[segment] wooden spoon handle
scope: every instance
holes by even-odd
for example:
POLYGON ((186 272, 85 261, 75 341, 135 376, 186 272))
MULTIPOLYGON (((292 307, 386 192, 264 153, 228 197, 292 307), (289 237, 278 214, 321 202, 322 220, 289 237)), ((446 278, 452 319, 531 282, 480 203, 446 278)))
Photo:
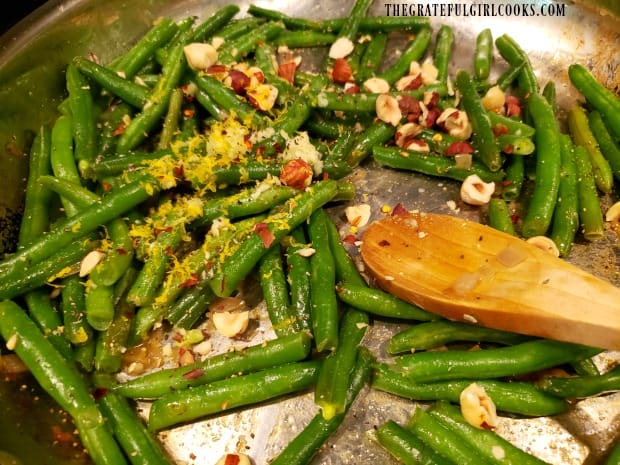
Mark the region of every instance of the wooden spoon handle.
POLYGON ((362 259, 381 287, 402 299, 450 319, 531 335, 611 349, 620 349, 620 289, 522 240, 484 225, 448 215, 410 214, 387 217, 369 226, 363 237, 361 248, 362 259))

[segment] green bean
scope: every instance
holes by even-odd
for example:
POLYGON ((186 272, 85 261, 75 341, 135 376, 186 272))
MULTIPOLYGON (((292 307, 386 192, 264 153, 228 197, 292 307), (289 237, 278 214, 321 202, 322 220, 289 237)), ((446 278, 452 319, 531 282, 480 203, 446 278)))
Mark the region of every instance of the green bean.
POLYGON ((92 236, 81 237, 66 244, 62 248, 43 260, 34 264, 27 262, 18 262, 4 274, 0 283, 0 299, 8 299, 16 297, 50 283, 59 278, 75 273, 80 262, 86 255, 97 247, 98 241, 92 236))
POLYGON ((89 277, 96 285, 105 286, 111 286, 122 276, 131 264, 133 257, 133 243, 129 233, 129 228, 126 222, 123 218, 118 218, 109 222, 106 228, 111 242, 103 260, 96 265, 90 273, 89 277))
POLYGON ((94 330, 86 320, 85 309, 85 289, 84 284, 77 274, 63 279, 61 293, 61 308, 64 326, 64 335, 69 342, 75 346, 83 345, 90 341, 94 336, 94 330))
POLYGON ((260 43, 269 41, 278 35, 283 29, 281 24, 274 22, 267 22, 262 24, 243 35, 230 41, 226 41, 218 50, 218 61, 225 64, 236 62, 242 59, 255 49, 260 43))
MULTIPOLYGON (((53 125, 51 135, 51 146, 50 161, 53 173, 58 177, 72 182, 79 185, 81 180, 75 161, 73 150, 72 124, 70 116, 61 115, 53 125)), ((72 203, 60 198, 67 215, 70 217, 75 215, 78 210, 72 203)))
POLYGON ((127 154, 120 154, 116 157, 99 161, 90 167, 95 178, 99 180, 111 176, 118 176, 124 172, 143 168, 148 165, 149 161, 160 159, 167 156, 172 156, 172 151, 168 149, 162 151, 148 152, 130 152, 127 154))
POLYGON ((517 80, 525 64, 524 60, 517 63, 511 64, 508 69, 501 74, 496 80, 496 84, 501 90, 506 91, 510 88, 514 81, 517 80))
POLYGON ((576 233, 579 228, 579 209, 577 177, 574 149, 569 136, 565 134, 560 134, 561 154, 561 175, 557 201, 553 216, 550 236, 558 248, 561 257, 569 256, 576 233))
POLYGON ((338 283, 336 290, 339 300, 357 309, 379 316, 391 318, 410 320, 428 321, 438 318, 438 317, 418 307, 408 303, 386 292, 376 288, 370 288, 365 283, 359 284, 345 280, 338 283))
POLYGON ((600 352, 599 349, 551 340, 534 340, 511 346, 475 351, 452 350, 444 352, 422 352, 398 357, 396 361, 398 367, 412 379, 417 382, 437 381, 462 378, 471 378, 486 379, 507 376, 513 376, 552 367, 561 364, 590 357, 600 352))
POLYGON ((186 65, 183 49, 184 41, 176 44, 169 52, 165 62, 162 67, 162 72, 161 77, 156 86, 151 93, 141 112, 137 114, 125 128, 123 133, 118 140, 118 150, 122 152, 132 150, 135 148, 145 139, 165 113, 173 90, 179 82, 185 70, 186 65))
POLYGON ((157 49, 163 46, 170 41, 178 29, 177 24, 170 18, 163 18, 152 26, 130 50, 113 62, 111 68, 125 78, 130 79, 134 77, 154 54, 157 49))
MULTIPOLYGON (((309 20, 305 18, 290 17, 278 11, 256 6, 252 4, 248 8, 248 13, 258 17, 265 18, 277 21, 282 21, 288 28, 295 29, 308 29, 326 32, 333 32, 340 31, 349 19, 339 18, 316 21, 309 20)), ((407 31, 416 30, 423 27, 428 27, 430 22, 428 17, 418 16, 369 16, 360 18, 359 29, 360 32, 376 32, 407 31)))
POLYGON ((289 298, 293 311, 302 330, 311 332, 310 289, 310 266, 308 258, 304 257, 301 252, 309 247, 303 225, 292 230, 287 243, 285 255, 286 265, 286 275, 289 291, 289 298))
POLYGON ((46 337, 65 358, 70 359, 72 355, 70 343, 65 336, 67 330, 67 326, 63 322, 57 308, 52 304, 50 294, 43 288, 38 288, 26 294, 24 299, 30 316, 46 337))
POLYGON ((506 128, 509 131, 506 133, 516 136, 529 137, 533 137, 536 131, 534 127, 519 120, 511 117, 508 117, 492 111, 486 111, 487 115, 489 118, 494 129, 499 130, 506 128))
POLYGON ((375 435, 379 444, 385 449, 400 463, 407 465, 418 465, 422 463, 428 465, 452 465, 455 463, 436 452, 425 444, 408 429, 391 420, 387 420, 375 430, 375 435))
POLYGON ((368 10, 372 4, 372 0, 355 0, 351 10, 347 16, 347 20, 339 30, 338 33, 338 38, 347 38, 353 42, 356 38, 361 21, 366 15, 368 10))
POLYGON ((596 185, 599 190, 604 193, 610 193, 613 188, 614 183, 612 170, 609 163, 601 152, 597 141, 590 128, 586 111, 581 106, 573 106, 568 113, 567 119, 570 133, 575 144, 584 147, 589 155, 593 174, 596 185))
POLYGON ((424 55, 430 43, 432 35, 430 28, 423 27, 419 30, 412 41, 407 46, 394 64, 384 72, 379 73, 377 77, 384 79, 391 84, 395 83, 395 82, 409 71, 410 63, 415 61, 419 61, 424 55))
POLYGON ((433 53, 433 58, 434 64, 438 71, 437 80, 443 83, 447 83, 450 61, 452 54, 452 48, 454 41, 454 34, 452 29, 450 26, 443 24, 438 30, 435 41, 435 47, 433 53))
POLYGON ((446 344, 462 341, 497 343, 507 345, 512 345, 527 341, 528 337, 519 334, 453 321, 439 320, 414 325, 392 336, 387 348, 389 354, 396 354, 406 352, 412 352, 436 348, 446 344))
POLYGON ((599 375, 601 374, 596 364, 592 358, 582 359, 584 360, 575 361, 570 364, 574 371, 579 375, 584 376, 588 376, 599 375))
POLYGON ((304 18, 293 18, 279 11, 266 8, 254 4, 250 4, 247 9, 247 13, 258 18, 264 18, 269 20, 282 22, 287 28, 295 30, 299 29, 304 30, 327 32, 322 28, 320 23, 304 18))
POLYGON ((74 145, 74 157, 79 166, 84 163, 91 163, 95 160, 97 144, 96 110, 92 92, 88 80, 78 69, 74 64, 70 63, 67 67, 66 72, 66 85, 68 92, 68 101, 71 114, 72 130, 74 145))
POLYGON ((98 285, 89 280, 87 285, 84 304, 85 308, 86 319, 90 326, 99 331, 106 331, 114 319, 115 312, 113 298, 113 287, 109 285, 98 285))
POLYGON ((113 392, 106 390, 105 394, 98 398, 97 402, 113 433, 117 439, 130 463, 136 465, 152 464, 157 465, 168 465, 172 464, 164 450, 154 437, 148 431, 137 415, 132 405, 125 399, 113 392))
POLYGON ((616 180, 620 180, 620 148, 614 140, 602 118, 601 113, 597 110, 591 110, 588 114, 588 120, 589 126, 596 140, 603 155, 608 162, 616 180))
POLYGON ((241 18, 233 20, 216 32, 215 36, 223 39, 226 41, 231 41, 243 35, 256 28, 265 22, 263 18, 256 18, 248 17, 246 18, 241 18))
POLYGON ((296 316, 293 312, 289 298, 288 288, 284 271, 283 259, 280 246, 279 244, 274 244, 258 262, 259 279, 271 323, 274 330, 279 337, 299 331, 299 328, 296 316))
POLYGON ((430 415, 432 416, 458 435, 460 439, 468 445, 482 457, 492 463, 497 463, 517 465, 543 465, 546 463, 534 456, 522 450, 503 438, 493 431, 477 428, 466 421, 458 408, 446 402, 440 402, 434 404, 429 410, 430 415), (502 451, 501 458, 498 458, 497 453, 498 449, 502 451))
POLYGON ((339 343, 336 349, 325 358, 320 369, 314 392, 314 401, 321 409, 324 419, 329 420, 338 414, 345 413, 347 392, 350 382, 350 378, 354 369, 359 347, 367 331, 369 319, 366 313, 348 307, 344 313, 340 326, 338 339, 339 343))
POLYGON ((104 196, 101 201, 89 209, 80 212, 76 215, 62 222, 50 232, 44 235, 27 247, 0 263, 0 289, 6 282, 6 278, 11 275, 15 276, 17 270, 33 266, 43 260, 52 256, 56 250, 60 250, 75 240, 85 236, 94 231, 102 225, 107 223, 130 210, 147 199, 160 189, 158 185, 150 176, 144 175, 104 196))
POLYGON ((125 102, 135 108, 142 108, 148 99, 148 88, 135 83, 120 76, 115 72, 84 57, 78 56, 72 59, 72 64, 79 69, 82 73, 112 94, 125 102))
POLYGON ((372 36, 360 58, 360 63, 356 75, 357 82, 363 82, 376 74, 382 62, 388 40, 388 35, 383 32, 378 32, 372 36))
POLYGON ((51 194, 39 184, 39 177, 51 174, 50 156, 51 148, 51 131, 48 126, 42 125, 37 133, 33 142, 29 157, 29 176, 27 181, 24 202, 24 209, 18 239, 19 247, 27 246, 48 229, 50 220, 49 214, 51 194))
POLYGON ((329 244, 329 248, 333 256, 336 275, 336 282, 342 283, 344 282, 361 286, 367 286, 366 282, 362 276, 355 263, 342 242, 336 225, 331 218, 326 217, 326 224, 329 244))
MULTIPOLYGON (((366 112, 375 114, 376 104, 377 97, 381 94, 361 92, 356 94, 351 94, 321 89, 309 92, 310 103, 312 107, 317 109, 341 111, 355 113, 366 112)), ((442 96, 447 94, 447 87, 440 83, 423 86, 415 90, 398 92, 391 92, 388 94, 397 98, 403 95, 408 95, 418 100, 422 99, 424 92, 431 92, 436 91, 442 96)))
POLYGON ((524 173, 524 157, 510 157, 505 168, 505 176, 502 182, 502 188, 501 195, 503 199, 508 201, 517 199, 520 196, 525 176, 524 173))
POLYGON ((585 240, 592 241, 603 238, 605 234, 605 228, 603 216, 594 177, 590 158, 585 148, 580 146, 575 146, 574 150, 577 175, 577 188, 580 228, 585 240))
POLYGON ((557 109, 557 92, 554 81, 548 81, 545 85, 542 91, 543 96, 548 102, 554 111, 554 113, 557 109))
POLYGON ((498 198, 492 198, 488 205, 488 221, 490 226, 498 230, 512 235, 516 235, 512 219, 512 215, 509 206, 505 200, 498 198))
POLYGON ((229 257, 222 263, 211 282, 211 287, 217 296, 229 296, 236 287, 258 262, 260 258, 268 249, 267 242, 277 243, 292 230, 311 216, 312 212, 331 200, 337 193, 337 181, 327 180, 318 182, 307 188, 305 192, 294 197, 286 202, 281 213, 275 213, 264 220, 265 229, 261 232, 260 230, 251 236, 229 257))
MULTIPOLYGON (((118 131, 124 124, 123 119, 132 115, 132 110, 130 106, 124 102, 120 102, 104 110, 100 116, 98 124, 101 128, 98 140, 97 156, 95 160, 95 164, 98 160, 109 158, 116 154, 116 143, 118 135, 118 131)), ((81 168, 81 175, 87 179, 97 179, 92 169, 92 164, 82 163, 81 168)))
POLYGON ((317 209, 310 216, 307 227, 307 231, 314 253, 310 258, 310 295, 312 328, 316 346, 318 351, 335 351, 339 343, 338 332, 338 307, 335 292, 336 273, 334 259, 329 248, 329 240, 327 223, 328 219, 327 214, 323 209, 317 209))
POLYGON ((103 417, 85 384, 84 380, 71 363, 64 358, 45 337, 17 304, 9 300, 0 301, 0 333, 5 341, 15 341, 14 350, 44 390, 64 409, 72 416, 84 445, 95 465, 121 465, 126 463, 124 456, 109 431, 103 417))
POLYGON ((574 63, 570 65, 568 69, 569 78, 571 82, 594 108, 599 111, 603 119, 608 126, 610 131, 615 135, 616 140, 620 139, 620 99, 611 91, 598 82, 591 72, 581 64, 574 63))
POLYGON ((393 137, 395 133, 395 127, 382 121, 378 121, 360 133, 356 135, 353 143, 349 150, 348 154, 344 160, 350 168, 356 167, 372 153, 373 147, 378 146, 383 144, 393 137))
POLYGON ((307 361, 286 364, 262 370, 257 372, 216 381, 190 389, 168 393, 160 397, 152 403, 148 420, 148 428, 152 431, 157 431, 174 425, 239 407, 264 401, 309 388, 315 383, 320 365, 319 361, 307 361))
POLYGON ((582 398, 599 395, 606 392, 620 390, 620 365, 616 367, 604 374, 589 376, 563 377, 547 377, 537 383, 538 388, 547 393, 563 398, 582 398))
POLYGON ((502 57, 513 67, 522 66, 518 76, 518 86, 522 96, 528 97, 539 92, 539 86, 530 61, 527 55, 514 39, 507 34, 503 34, 495 40, 495 44, 502 57))
POLYGON ((179 368, 167 368, 120 383, 112 388, 122 396, 133 398, 157 398, 171 392, 184 390, 227 378, 234 375, 245 374, 303 360, 309 355, 311 347, 311 338, 307 332, 299 332, 267 341, 266 342, 235 351, 218 354, 179 368))
POLYGON ((510 134, 504 134, 496 137, 500 150, 505 153, 512 156, 529 155, 535 151, 535 145, 530 137, 518 136, 510 134))
POLYGON ((163 318, 168 321, 175 327, 187 330, 192 329, 197 322, 203 317, 209 306, 215 299, 216 297, 208 285, 200 284, 193 288, 186 290, 166 311, 163 318))
POLYGON ((493 41, 492 32, 488 27, 479 32, 476 38, 474 57, 474 75, 477 80, 483 81, 489 78, 493 57, 493 41))
POLYGON ((333 34, 324 32, 308 30, 290 31, 283 30, 273 39, 273 44, 280 46, 284 45, 290 48, 320 47, 332 44, 337 37, 333 34))
MULTIPOLYGON (((346 417, 346 413, 336 415, 327 421, 319 411, 296 437, 291 441, 287 445, 271 463, 271 465, 288 465, 292 464, 303 465, 309 464, 311 460, 321 447, 338 428, 346 417)), ((346 407, 347 412, 354 401, 357 397, 369 378, 372 370, 372 364, 375 359, 371 352, 366 348, 361 346, 358 351, 355 368, 350 378, 350 384, 347 392, 346 407)))
POLYGON ((183 89, 177 88, 172 91, 168 106, 167 112, 164 121, 163 127, 157 147, 159 150, 163 150, 169 147, 179 128, 179 120, 181 113, 181 109, 184 97, 183 89))
POLYGON ((256 114, 256 109, 248 103, 240 99, 231 88, 229 88, 216 79, 208 75, 194 75, 194 81, 197 86, 207 94, 222 108, 224 108, 232 114, 236 115, 241 121, 248 121, 251 127, 257 128, 262 125, 260 116, 256 114))
POLYGON ((456 85, 462 95, 462 101, 463 107, 469 118, 472 129, 472 142, 476 150, 474 154, 489 170, 494 172, 500 170, 502 163, 500 153, 496 139, 492 129, 492 124, 490 119, 482 104, 474 85, 473 80, 469 73, 463 70, 458 70, 456 77, 456 85))
POLYGON ((460 465, 489 465, 495 463, 484 458, 475 451, 467 444, 461 440, 457 434, 419 406, 416 407, 407 427, 426 445, 447 458, 460 465))
POLYGON ((493 172, 480 162, 476 160, 472 163, 471 169, 459 168, 453 158, 424 153, 422 153, 396 147, 391 147, 373 146, 372 153, 374 160, 382 165, 397 169, 420 172, 427 175, 443 177, 462 181, 470 175, 477 174, 480 178, 486 182, 501 182, 505 176, 502 170, 493 172))
POLYGON ((536 164, 536 179, 534 188, 522 227, 522 233, 524 237, 531 237, 545 234, 551 223, 553 213, 557 200, 560 178, 561 155, 558 124, 553 110, 546 100, 539 94, 531 94, 528 99, 528 109, 533 120, 536 131, 534 138, 537 149, 536 164))
POLYGON ((100 373, 116 373, 121 369, 122 355, 127 348, 132 319, 134 314, 134 306, 126 301, 126 295, 127 288, 135 278, 137 271, 133 268, 129 268, 123 277, 114 287, 114 316, 112 321, 106 330, 97 334, 97 339, 95 348, 94 361, 95 370, 100 373))
POLYGON ((204 42, 211 37, 221 31, 222 27, 226 26, 230 21, 240 10, 239 6, 235 5, 225 5, 217 10, 209 17, 194 28, 188 41, 189 42, 204 42))

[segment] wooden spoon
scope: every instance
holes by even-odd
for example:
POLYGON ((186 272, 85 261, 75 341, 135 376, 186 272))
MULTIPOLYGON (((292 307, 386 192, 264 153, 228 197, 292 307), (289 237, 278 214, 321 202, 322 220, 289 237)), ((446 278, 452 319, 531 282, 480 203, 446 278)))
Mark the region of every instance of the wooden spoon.
POLYGON ((513 332, 616 350, 620 349, 620 289, 523 240, 478 223, 448 215, 421 213, 408 213, 384 218, 370 225, 362 237, 361 256, 367 268, 376 279, 380 287, 404 300, 447 318, 513 332))

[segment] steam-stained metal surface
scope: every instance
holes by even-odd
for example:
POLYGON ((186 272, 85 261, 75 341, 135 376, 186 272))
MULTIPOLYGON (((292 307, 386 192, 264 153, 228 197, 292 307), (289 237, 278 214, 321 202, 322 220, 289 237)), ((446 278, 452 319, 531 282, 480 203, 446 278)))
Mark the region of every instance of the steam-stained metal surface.
MULTIPOLYGON (((105 62, 137 39, 158 16, 172 16, 178 19, 193 14, 203 19, 227 2, 203 0, 168 1, 158 0, 109 1, 76 0, 50 2, 0 40, 0 167, 3 179, 19 181, 0 185, 0 215, 4 217, 20 208, 26 157, 22 154, 18 157, 6 147, 26 146, 29 133, 54 117, 53 107, 58 103, 64 81, 61 71, 72 56, 92 52, 105 62)), ((541 86, 548 80, 556 82, 561 119, 567 108, 580 98, 569 83, 566 70, 569 63, 579 62, 591 67, 596 75, 608 88, 620 88, 620 18, 609 11, 583 3, 539 1, 535 4, 552 4, 563 8, 564 16, 496 17, 435 16, 431 18, 434 31, 443 23, 454 29, 455 41, 451 71, 461 68, 471 69, 475 37, 480 30, 490 27, 495 38, 505 32, 514 37, 529 55, 541 86)), ((222 453, 235 451, 246 452, 257 465, 268 463, 304 426, 317 411, 310 392, 254 408, 239 410, 160 433, 161 439, 179 465, 213 464, 222 453)), ((570 413, 558 417, 533 419, 502 418, 498 433, 553 465, 589 465, 598 463, 613 442, 617 441, 620 428, 620 393, 578 402, 570 413)), ((353 175, 357 191, 356 202, 370 203, 375 218, 380 217, 380 206, 401 203, 407 208, 460 215, 484 222, 485 208, 470 207, 460 203, 457 182, 389 170, 368 162, 353 175)), ((358 464, 395 463, 372 439, 373 428, 388 419, 405 423, 411 414, 414 403, 366 387, 361 393, 342 426, 312 463, 319 464, 358 464)), ((570 258, 574 263, 620 286, 617 232, 608 225, 607 237, 595 244, 577 243, 570 258)), ((353 3, 349 0, 297 0, 293 1, 256 1, 257 5, 282 10, 292 16, 323 18, 344 16, 353 3)), ((385 345, 392 334, 405 327, 398 323, 374 322, 364 342, 382 359, 386 358, 385 345)), ((262 322, 248 341, 235 341, 236 347, 273 337, 260 304, 255 310, 262 322)), ((375 1, 370 14, 386 15, 389 2, 375 1)), ((597 358, 599 364, 604 370, 619 357, 616 353, 597 358)), ((337 223, 345 228, 342 206, 330 210, 337 223)), ((215 351, 230 350, 229 342, 212 339, 215 351)), ((304 66, 311 66, 314 58, 322 55, 304 51, 304 66)), ((496 53, 495 77, 505 69, 503 61, 496 53)), ((618 199, 616 193, 603 199, 606 208, 618 199)), ((139 405, 144 415, 148 410, 148 402, 139 405)), ((240 2, 242 13, 248 3, 240 2)), ((425 2, 408 2, 414 6, 425 2)))

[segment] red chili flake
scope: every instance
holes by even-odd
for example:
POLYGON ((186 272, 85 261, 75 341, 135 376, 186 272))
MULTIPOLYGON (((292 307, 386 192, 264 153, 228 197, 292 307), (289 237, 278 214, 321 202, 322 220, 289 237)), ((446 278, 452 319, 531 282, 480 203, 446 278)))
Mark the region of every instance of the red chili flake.
POLYGON ((355 244, 356 240, 357 242, 357 238, 356 236, 352 234, 348 234, 343 238, 343 242, 349 244, 355 244))
POLYGON ((113 132, 113 133, 114 136, 118 136, 124 134, 126 127, 125 123, 123 122, 121 122, 113 132))
POLYGON ((293 60, 287 61, 283 63, 279 64, 277 73, 279 77, 280 77, 292 84, 294 83, 294 78, 297 67, 297 64, 293 60))
POLYGON ((325 171, 322 175, 322 179, 325 180, 329 179, 329 174, 326 172, 325 171))
POLYGON ((192 118, 195 114, 195 110, 191 109, 185 109, 183 112, 184 117, 188 118, 192 118))
POLYGON ((187 351, 184 347, 180 347, 179 350, 179 356, 182 356, 187 351))
POLYGON ((406 214, 408 213, 407 209, 400 203, 399 203, 397 204, 396 204, 391 213, 392 216, 394 216, 406 214))
MULTIPOLYGON (((237 465, 240 463, 240 459, 239 455, 235 454, 227 454, 225 458, 224 465, 237 465)), ((222 407, 225 408, 225 406, 222 407)))
POLYGON ((203 369, 199 368, 195 368, 188 372, 184 374, 183 373, 183 378, 190 380, 196 379, 202 377, 205 373, 203 369))
POLYGON ((517 214, 511 214, 510 216, 512 224, 517 224, 519 222, 520 218, 521 217, 517 214))
POLYGON ((386 240, 381 240, 378 244, 379 246, 384 247, 389 246, 390 244, 390 242, 386 240))
POLYGON ((196 273, 192 273, 190 278, 189 278, 178 286, 181 288, 188 288, 196 286, 198 283, 198 274, 196 273))
POLYGON ((57 425, 53 425, 52 428, 52 432, 54 439, 54 441, 61 443, 68 443, 73 441, 73 435, 69 432, 64 431, 57 425))
POLYGON ((503 180, 501 183, 502 186, 508 186, 512 184, 514 182, 510 180, 503 180))
POLYGON ((93 392, 93 396, 95 399, 99 399, 103 397, 103 396, 107 394, 107 389, 104 387, 96 387, 93 392))
POLYGON ((183 340, 183 336, 179 333, 177 333, 173 335, 172 338, 175 342, 181 342, 183 340))
POLYGON ((178 165, 173 168, 173 170, 174 176, 177 178, 183 178, 184 176, 184 166, 182 165, 178 165))
POLYGON ((156 236, 164 232, 170 232, 173 230, 172 226, 167 226, 169 227, 161 228, 154 228, 154 232, 156 236))
POLYGON ((283 166, 279 174, 279 178, 283 184, 299 190, 304 190, 309 183, 311 182, 313 174, 312 166, 303 159, 298 158, 289 161, 283 166))
POLYGON ((117 248, 116 251, 119 255, 126 255, 128 254, 128 250, 127 252, 124 248, 117 248))
POLYGON ((166 249, 166 254, 170 256, 174 255, 174 249, 170 246, 169 245, 166 249))
POLYGON ((497 123, 499 124, 495 124, 492 128, 492 130, 495 136, 499 136, 505 134, 509 132, 509 127, 501 123, 497 123))
POLYGON ((102 186, 104 190, 104 191, 108 192, 112 190, 112 185, 106 181, 104 181, 102 182, 102 186))
POLYGON ((263 222, 258 222, 254 228, 254 232, 258 234, 265 248, 269 248, 273 243, 275 241, 275 237, 269 228, 267 224, 263 222))
POLYGON ((456 141, 451 144, 447 148, 445 153, 446 155, 469 154, 473 153, 474 149, 472 145, 468 142, 464 141, 456 141))
POLYGON ((214 266, 213 262, 209 261, 208 261, 204 263, 204 267, 206 270, 210 270, 214 266))

